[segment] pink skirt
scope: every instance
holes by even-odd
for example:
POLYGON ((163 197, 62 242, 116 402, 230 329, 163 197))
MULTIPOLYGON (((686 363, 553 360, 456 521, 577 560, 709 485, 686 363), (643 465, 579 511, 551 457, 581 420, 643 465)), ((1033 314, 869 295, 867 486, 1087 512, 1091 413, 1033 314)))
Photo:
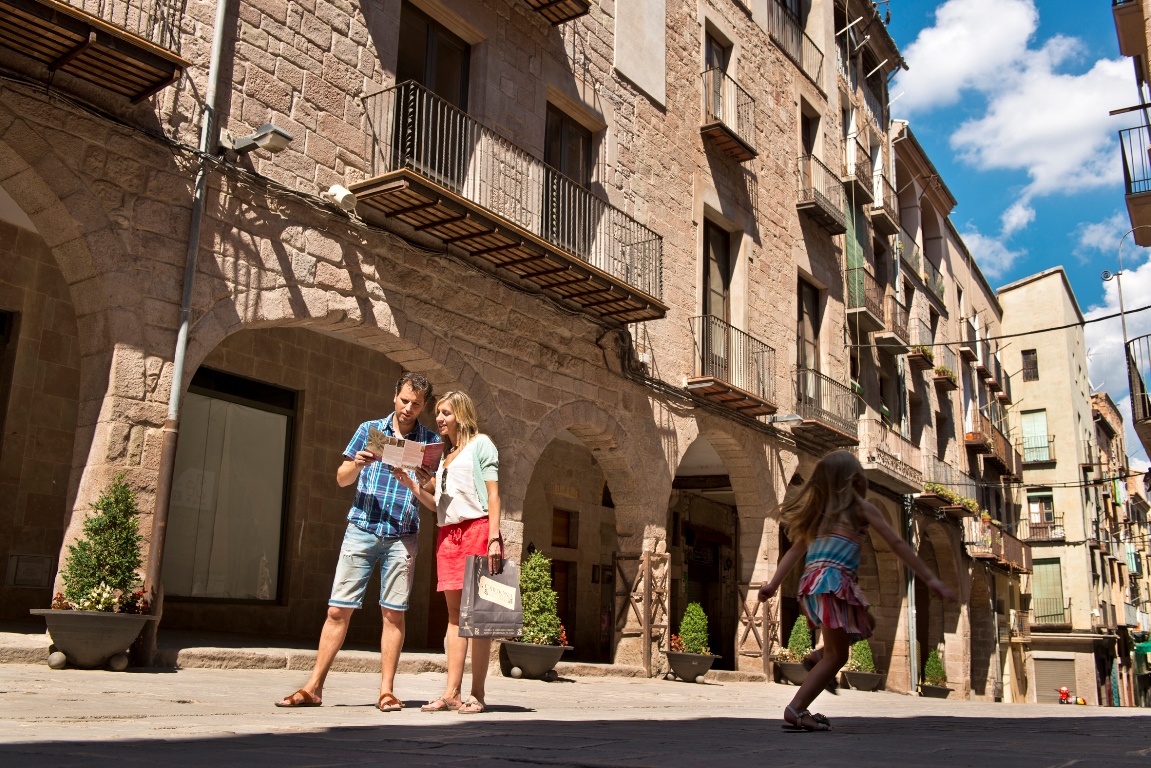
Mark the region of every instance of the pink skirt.
POLYGON ((436 552, 437 575, 438 579, 437 591, 462 590, 466 560, 469 555, 487 555, 489 524, 489 518, 483 517, 445 526, 439 528, 436 552))
POLYGON ((844 629, 853 642, 872 636, 874 629, 874 619, 869 611, 869 604, 851 573, 838 568, 812 568, 804 572, 798 592, 800 607, 812 628, 823 627, 844 629))

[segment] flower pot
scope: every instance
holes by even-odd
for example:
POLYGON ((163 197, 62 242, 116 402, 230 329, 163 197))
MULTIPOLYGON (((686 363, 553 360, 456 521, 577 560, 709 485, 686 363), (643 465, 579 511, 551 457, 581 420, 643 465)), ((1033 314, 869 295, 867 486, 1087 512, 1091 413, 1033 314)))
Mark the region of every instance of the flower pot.
POLYGON ((875 673, 859 671, 846 671, 844 674, 849 686, 853 689, 864 691, 873 691, 877 689, 883 680, 883 675, 880 673, 875 673))
POLYGON ((779 667, 782 674, 787 680, 796 685, 801 685, 804 681, 808 673, 801 662, 776 662, 779 667))
POLYGON ((503 641, 501 645, 506 651, 511 668, 510 677, 524 677, 532 679, 542 679, 551 672, 565 651, 572 650, 573 646, 543 645, 510 641, 503 641), (521 674, 516 674, 517 669, 521 674))
POLYGON ((149 615, 116 613, 97 611, 34 609, 29 613, 44 617, 54 645, 65 654, 69 662, 79 668, 89 669, 102 667, 113 656, 127 651, 139 634, 145 623, 156 618, 149 615))
POLYGON ((711 667, 718 656, 710 654, 699 654, 680 652, 666 651, 665 653, 672 671, 680 679, 693 682, 700 682, 702 678, 711 667))
POLYGON ((926 697, 943 699, 947 698, 949 694, 954 689, 944 686, 939 686, 924 684, 920 684, 920 692, 922 696, 926 697))

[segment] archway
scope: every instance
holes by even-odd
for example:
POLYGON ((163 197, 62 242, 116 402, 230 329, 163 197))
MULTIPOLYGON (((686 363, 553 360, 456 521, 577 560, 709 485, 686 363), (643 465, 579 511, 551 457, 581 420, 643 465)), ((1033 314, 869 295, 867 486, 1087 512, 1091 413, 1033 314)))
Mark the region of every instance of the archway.
POLYGON ((992 577, 981 569, 977 567, 973 569, 969 606, 970 626, 970 681, 972 692, 978 698, 993 699, 995 694, 995 685, 998 681, 998 661, 996 627, 992 594, 988 580, 992 577))
POLYGON ((922 579, 915 580, 916 620, 916 640, 919 644, 918 665, 921 680, 926 657, 933 650, 938 650, 945 669, 949 686, 956 690, 959 697, 967 697, 969 689, 970 662, 968 656, 970 652, 966 611, 961 607, 968 599, 968 583, 960 584, 958 565, 958 530, 939 521, 919 515, 917 521, 919 528, 919 543, 918 554, 925 563, 956 594, 958 603, 948 604, 929 590, 922 579))
MULTIPOLYGON (((877 670, 886 674, 885 687, 889 690, 907 690, 907 634, 904 610, 905 584, 902 565, 883 539, 875 531, 870 531, 863 543, 858 574, 860 586, 871 603, 871 612, 875 620, 875 631, 869 642, 877 670)), ((890 525, 898 531, 899 515, 895 512, 893 502, 874 493, 869 493, 868 500, 879 508, 890 525)))

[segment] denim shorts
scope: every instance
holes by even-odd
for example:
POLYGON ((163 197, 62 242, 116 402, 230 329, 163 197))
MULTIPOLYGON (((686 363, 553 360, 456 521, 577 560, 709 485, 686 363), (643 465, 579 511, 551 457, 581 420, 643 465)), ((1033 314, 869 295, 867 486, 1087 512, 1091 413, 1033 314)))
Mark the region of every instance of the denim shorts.
POLYGON ((417 552, 417 539, 415 535, 399 537, 380 537, 361 529, 349 522, 344 537, 339 560, 335 574, 329 606, 336 607, 360 608, 368 582, 377 561, 381 564, 380 605, 391 610, 407 611, 412 585, 415 559, 417 552))

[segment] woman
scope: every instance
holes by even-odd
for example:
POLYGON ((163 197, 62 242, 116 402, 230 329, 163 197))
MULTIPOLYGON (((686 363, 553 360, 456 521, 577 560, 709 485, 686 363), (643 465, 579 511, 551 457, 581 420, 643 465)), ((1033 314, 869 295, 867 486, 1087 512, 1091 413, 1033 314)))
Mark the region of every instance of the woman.
POLYGON ((463 715, 485 712, 485 683, 491 646, 490 638, 472 638, 472 676, 470 697, 461 702, 462 679, 469 639, 459 636, 459 616, 466 558, 470 555, 487 556, 489 572, 498 573, 502 566, 502 542, 500 534, 500 502, 498 492, 498 452, 489 437, 479 433, 473 402, 467 394, 455 390, 442 396, 436 404, 436 422, 445 445, 444 457, 434 476, 422 467, 416 469, 416 480, 404 471, 393 469, 393 475, 416 495, 422 504, 437 511, 438 534, 436 552, 439 591, 444 592, 448 610, 448 623, 445 642, 448 661, 447 686, 442 696, 421 708, 425 712, 457 711, 463 715))

